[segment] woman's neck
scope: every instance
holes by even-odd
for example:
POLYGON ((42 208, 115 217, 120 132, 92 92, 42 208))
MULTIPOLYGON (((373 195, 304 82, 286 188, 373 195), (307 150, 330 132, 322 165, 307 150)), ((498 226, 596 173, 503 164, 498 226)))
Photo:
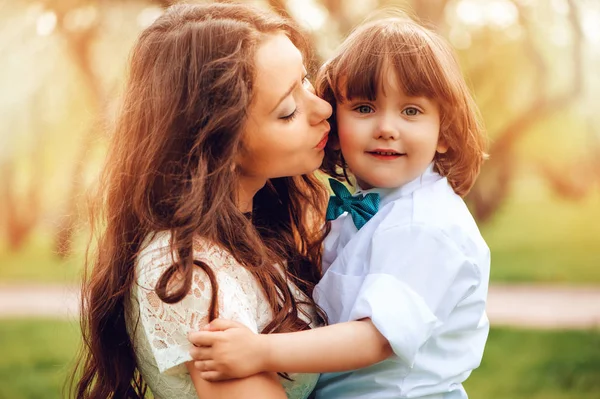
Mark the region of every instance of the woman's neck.
POLYGON ((237 205, 239 210, 243 213, 247 213, 252 211, 253 207, 253 199, 256 194, 266 183, 266 179, 262 178, 256 178, 245 176, 241 176, 238 188, 238 192, 237 205))

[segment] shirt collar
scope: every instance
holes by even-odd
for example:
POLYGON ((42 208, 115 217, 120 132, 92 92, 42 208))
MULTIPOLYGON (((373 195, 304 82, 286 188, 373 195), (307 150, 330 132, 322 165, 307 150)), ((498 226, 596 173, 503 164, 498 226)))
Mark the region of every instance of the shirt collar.
POLYGON ((432 161, 428 166, 424 172, 415 179, 399 187, 391 188, 373 188, 364 190, 358 187, 358 190, 352 195, 365 195, 369 193, 377 193, 380 197, 380 208, 389 203, 401 197, 407 196, 411 194, 416 190, 420 188, 431 184, 442 179, 443 177, 434 171, 434 164, 432 161))

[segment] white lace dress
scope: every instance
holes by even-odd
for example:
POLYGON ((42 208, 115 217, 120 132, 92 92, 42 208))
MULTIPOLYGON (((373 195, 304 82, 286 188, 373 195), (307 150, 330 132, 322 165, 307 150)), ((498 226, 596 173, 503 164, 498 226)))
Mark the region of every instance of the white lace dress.
MULTIPOLYGON (((158 233, 145 247, 137 259, 137 275, 128 307, 127 325, 134 347, 139 367, 143 377, 157 399, 186 399, 197 398, 195 388, 185 365, 191 358, 188 352, 190 344, 187 338, 189 332, 198 330, 208 323, 208 312, 212 289, 207 275, 198 267, 194 272, 191 291, 183 300, 175 304, 164 304, 154 292, 154 288, 163 271, 173 262, 170 252, 170 233, 158 233)), ((215 246, 203 245, 209 249, 194 252, 195 259, 201 260, 210 266, 215 274, 218 284, 219 317, 241 322, 255 332, 259 332, 272 320, 272 313, 262 290, 256 279, 227 252, 215 246)), ((306 399, 317 383, 318 374, 291 374, 292 381, 280 379, 289 399, 306 399)), ((302 292, 295 285, 292 290, 298 298, 305 298, 302 292)), ((314 309, 304 309, 314 321, 314 309)))

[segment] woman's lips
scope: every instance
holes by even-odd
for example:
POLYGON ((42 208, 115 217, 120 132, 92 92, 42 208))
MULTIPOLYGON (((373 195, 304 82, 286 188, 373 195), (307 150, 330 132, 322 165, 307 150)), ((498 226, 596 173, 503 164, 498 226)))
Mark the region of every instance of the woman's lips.
POLYGON ((328 141, 329 132, 326 132, 321 141, 314 147, 320 150, 324 149, 328 141))

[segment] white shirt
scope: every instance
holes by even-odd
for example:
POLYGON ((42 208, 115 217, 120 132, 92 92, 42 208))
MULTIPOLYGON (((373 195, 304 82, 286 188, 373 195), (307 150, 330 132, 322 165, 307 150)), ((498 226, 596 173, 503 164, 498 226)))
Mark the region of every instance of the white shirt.
POLYGON ((395 355, 373 366, 350 372, 323 374, 317 386, 317 398, 325 399, 346 398, 402 398, 459 399, 468 398, 461 384, 480 363, 489 329, 489 323, 485 312, 490 266, 490 252, 463 200, 454 192, 445 178, 436 173, 431 165, 420 177, 400 188, 363 190, 356 193, 378 192, 381 198, 379 212, 358 231, 347 212, 332 222, 332 228, 324 243, 323 266, 325 273, 314 292, 314 298, 327 314, 330 324, 369 318, 390 343, 395 355))

